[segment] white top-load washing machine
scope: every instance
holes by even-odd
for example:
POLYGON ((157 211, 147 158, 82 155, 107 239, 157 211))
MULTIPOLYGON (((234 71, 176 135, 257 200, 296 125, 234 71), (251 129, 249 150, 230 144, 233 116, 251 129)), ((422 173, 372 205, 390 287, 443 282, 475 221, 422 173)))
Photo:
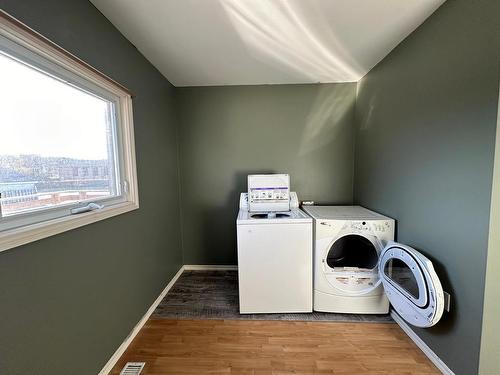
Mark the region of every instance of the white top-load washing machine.
POLYGON ((426 327, 434 325, 441 318, 444 307, 444 293, 439 280, 430 261, 420 253, 411 247, 393 242, 395 224, 394 220, 359 206, 309 206, 303 208, 314 220, 314 310, 328 312, 351 313, 387 313, 389 309, 389 301, 402 318, 415 326, 426 327))
POLYGON ((240 313, 289 313, 312 312, 312 219, 299 209, 296 194, 289 192, 288 175, 249 175, 249 192, 241 194, 240 209, 237 219, 237 240, 240 313))

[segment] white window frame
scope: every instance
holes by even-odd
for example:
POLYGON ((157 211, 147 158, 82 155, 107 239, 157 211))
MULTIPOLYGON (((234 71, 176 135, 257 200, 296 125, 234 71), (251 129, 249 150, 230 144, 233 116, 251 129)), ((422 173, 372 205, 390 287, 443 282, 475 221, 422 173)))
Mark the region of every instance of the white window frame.
POLYGON ((91 201, 88 201, 13 215, 0 218, 0 252, 44 238, 125 213, 139 208, 132 106, 132 97, 130 92, 122 86, 45 38, 31 29, 0 10, 0 48, 14 57, 79 88, 84 89, 114 103, 115 113, 115 162, 119 171, 119 195, 114 197, 92 200, 104 207, 100 209, 72 215, 70 211, 76 207, 84 206, 91 201))

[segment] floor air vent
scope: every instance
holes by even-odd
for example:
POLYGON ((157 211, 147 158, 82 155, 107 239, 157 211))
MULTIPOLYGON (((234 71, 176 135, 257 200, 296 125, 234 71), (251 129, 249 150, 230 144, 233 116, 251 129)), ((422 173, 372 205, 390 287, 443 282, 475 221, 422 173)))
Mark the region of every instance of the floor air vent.
POLYGON ((139 375, 144 367, 145 366, 145 362, 128 362, 124 367, 120 373, 120 375, 139 375))

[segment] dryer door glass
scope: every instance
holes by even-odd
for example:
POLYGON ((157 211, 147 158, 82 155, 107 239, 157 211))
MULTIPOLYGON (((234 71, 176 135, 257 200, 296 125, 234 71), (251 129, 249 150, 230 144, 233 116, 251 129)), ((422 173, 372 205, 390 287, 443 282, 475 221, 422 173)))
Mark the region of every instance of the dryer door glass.
POLYGON ((354 267, 362 269, 372 269, 376 267, 378 263, 378 252, 374 245, 370 240, 363 236, 355 234, 348 234, 337 239, 331 246, 327 254, 326 261, 329 267, 333 269, 340 267, 354 267))
POLYGON ((444 294, 439 280, 430 261, 416 250, 408 246, 391 242, 383 251, 380 257, 379 272, 385 291, 393 307, 401 317, 411 324, 420 327, 429 327, 435 324, 442 316, 444 305, 444 294))
POLYGON ((392 258, 385 263, 384 270, 384 275, 395 283, 404 291, 411 295, 414 299, 418 301, 420 294, 419 289, 419 285, 415 276, 414 272, 409 265, 402 260, 397 258, 392 258))

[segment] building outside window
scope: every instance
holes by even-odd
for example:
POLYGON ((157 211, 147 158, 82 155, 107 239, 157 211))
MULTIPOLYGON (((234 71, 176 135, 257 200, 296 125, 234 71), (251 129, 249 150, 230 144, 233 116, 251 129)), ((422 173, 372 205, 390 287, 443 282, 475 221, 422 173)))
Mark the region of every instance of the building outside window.
MULTIPOLYGON (((30 228, 55 225, 66 220, 65 230, 137 208, 138 204, 132 117, 130 94, 117 84, 53 45, 5 20, 0 20, 0 100, 1 104, 0 117, 0 251, 10 246, 1 243, 14 240, 21 231, 25 237, 30 228), (100 213, 91 214, 97 208, 100 213), (72 219, 75 225, 67 225, 72 219), (83 212, 85 219, 78 217, 83 212)), ((62 231, 54 227, 49 233, 62 231)))

